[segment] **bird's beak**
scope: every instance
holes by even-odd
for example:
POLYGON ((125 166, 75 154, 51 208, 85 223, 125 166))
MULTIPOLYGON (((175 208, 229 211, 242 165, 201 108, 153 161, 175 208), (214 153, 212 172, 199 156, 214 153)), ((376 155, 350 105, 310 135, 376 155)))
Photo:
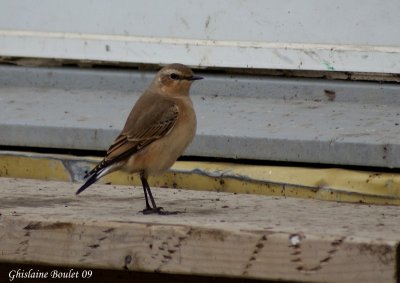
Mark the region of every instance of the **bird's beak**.
POLYGON ((197 80, 200 80, 204 78, 200 76, 192 76, 187 79, 191 81, 197 80))

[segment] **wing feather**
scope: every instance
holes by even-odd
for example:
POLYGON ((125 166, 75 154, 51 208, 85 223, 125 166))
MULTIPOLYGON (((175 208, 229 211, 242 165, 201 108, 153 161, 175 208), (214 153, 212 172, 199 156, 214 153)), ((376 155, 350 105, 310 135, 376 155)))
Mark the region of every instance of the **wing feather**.
POLYGON ((135 117, 135 107, 128 118, 125 126, 121 134, 117 137, 109 148, 104 159, 94 168, 85 175, 87 177, 110 165, 123 160, 135 153, 141 150, 153 142, 169 134, 176 123, 179 113, 179 109, 177 105, 172 103, 164 103, 162 106, 152 107, 143 115, 136 120, 132 121, 135 117))

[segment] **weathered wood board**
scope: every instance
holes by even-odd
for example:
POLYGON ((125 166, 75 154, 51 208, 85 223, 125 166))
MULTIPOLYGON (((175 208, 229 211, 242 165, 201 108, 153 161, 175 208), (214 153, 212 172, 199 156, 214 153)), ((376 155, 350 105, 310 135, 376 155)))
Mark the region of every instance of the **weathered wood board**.
POLYGON ((171 210, 184 212, 169 216, 145 215, 138 212, 144 207, 143 189, 124 186, 95 185, 80 196, 75 196, 76 184, 61 182, 0 178, 0 261, 7 262, 44 264, 64 266, 188 274, 314 282, 398 282, 400 227, 400 207, 340 203, 278 197, 154 188, 153 192, 159 205, 171 210))

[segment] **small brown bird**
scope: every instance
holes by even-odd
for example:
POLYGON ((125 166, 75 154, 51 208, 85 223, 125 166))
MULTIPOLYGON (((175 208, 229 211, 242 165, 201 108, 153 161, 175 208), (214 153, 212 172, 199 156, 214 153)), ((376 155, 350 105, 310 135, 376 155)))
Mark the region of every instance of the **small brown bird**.
POLYGON ((203 79, 199 76, 195 76, 191 69, 181 64, 171 64, 160 70, 151 84, 138 100, 129 115, 122 131, 109 148, 103 160, 89 172, 85 175, 86 183, 77 190, 76 194, 80 193, 100 178, 117 170, 122 170, 129 173, 139 173, 144 192, 146 207, 143 211, 144 214, 154 213, 163 214, 169 214, 156 205, 147 180, 148 176, 161 173, 169 169, 186 148, 192 140, 196 131, 196 115, 188 93, 193 81, 203 79))

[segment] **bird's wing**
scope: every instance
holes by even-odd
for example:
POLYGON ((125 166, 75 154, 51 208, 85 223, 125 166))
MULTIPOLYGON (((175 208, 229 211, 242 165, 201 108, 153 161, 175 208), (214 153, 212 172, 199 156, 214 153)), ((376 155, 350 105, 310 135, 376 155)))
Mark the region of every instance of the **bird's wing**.
POLYGON ((116 163, 125 159, 144 148, 153 142, 167 135, 173 128, 176 123, 179 113, 179 109, 177 105, 172 103, 160 103, 156 105, 151 105, 147 111, 142 110, 140 115, 135 115, 135 107, 128 118, 124 129, 109 148, 104 159, 94 168, 86 174, 86 177, 112 164, 116 163))

